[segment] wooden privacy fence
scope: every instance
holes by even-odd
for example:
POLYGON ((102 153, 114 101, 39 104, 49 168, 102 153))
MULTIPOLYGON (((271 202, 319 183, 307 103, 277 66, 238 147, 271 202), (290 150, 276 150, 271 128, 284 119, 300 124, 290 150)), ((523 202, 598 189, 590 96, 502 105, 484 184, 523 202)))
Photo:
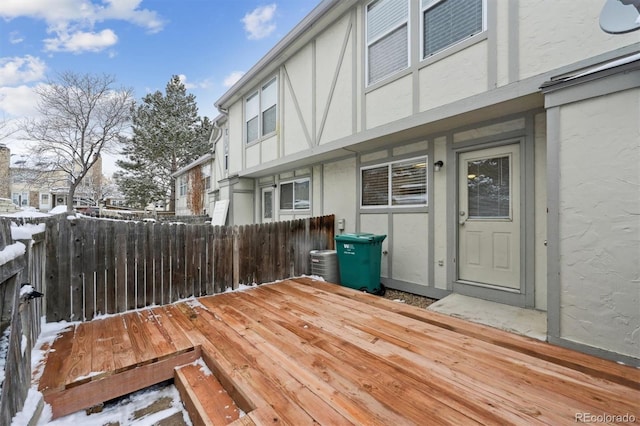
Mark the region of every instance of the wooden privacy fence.
POLYGON ((334 215, 283 222, 229 227, 213 227, 209 224, 178 224, 116 221, 85 218, 68 219, 64 218, 49 219, 46 223, 47 249, 45 277, 47 292, 47 321, 89 320, 100 314, 111 314, 152 305, 161 305, 192 296, 212 295, 243 284, 262 283, 310 273, 309 251, 316 249, 332 249, 334 244, 334 215))

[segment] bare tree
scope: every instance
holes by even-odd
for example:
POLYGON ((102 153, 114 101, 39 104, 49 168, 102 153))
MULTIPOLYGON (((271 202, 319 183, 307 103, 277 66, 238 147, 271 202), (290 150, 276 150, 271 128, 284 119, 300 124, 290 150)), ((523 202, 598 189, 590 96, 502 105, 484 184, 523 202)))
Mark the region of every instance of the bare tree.
POLYGON ((108 75, 77 74, 69 71, 58 75, 57 79, 35 90, 39 98, 37 109, 40 117, 24 122, 21 127, 27 139, 35 142, 31 153, 40 165, 45 165, 50 170, 62 170, 68 178, 69 196, 67 207, 68 211, 73 210, 73 202, 76 189, 91 168, 99 159, 102 153, 113 151, 121 133, 128 128, 133 104, 132 90, 128 88, 114 89, 115 77, 108 75))
POLYGON ((3 117, 0 121, 0 142, 5 139, 6 139, 12 135, 17 132, 17 129, 13 128, 12 127, 7 119, 3 116, 3 117))

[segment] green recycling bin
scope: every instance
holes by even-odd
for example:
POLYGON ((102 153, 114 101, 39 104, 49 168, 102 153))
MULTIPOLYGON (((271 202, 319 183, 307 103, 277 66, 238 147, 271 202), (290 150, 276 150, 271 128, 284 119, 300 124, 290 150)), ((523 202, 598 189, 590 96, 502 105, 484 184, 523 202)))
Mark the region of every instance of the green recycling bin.
POLYGON ((369 233, 350 233, 335 236, 341 285, 375 294, 384 294, 384 287, 380 282, 381 254, 382 243, 387 235, 376 235, 369 233))

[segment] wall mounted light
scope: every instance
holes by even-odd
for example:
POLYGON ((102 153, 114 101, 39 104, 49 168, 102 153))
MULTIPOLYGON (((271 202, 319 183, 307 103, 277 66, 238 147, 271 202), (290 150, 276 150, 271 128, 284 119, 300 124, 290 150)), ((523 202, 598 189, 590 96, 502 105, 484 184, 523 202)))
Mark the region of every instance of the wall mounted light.
POLYGON ((444 165, 443 161, 439 160, 434 163, 434 171, 436 172, 440 171, 440 170, 444 165))

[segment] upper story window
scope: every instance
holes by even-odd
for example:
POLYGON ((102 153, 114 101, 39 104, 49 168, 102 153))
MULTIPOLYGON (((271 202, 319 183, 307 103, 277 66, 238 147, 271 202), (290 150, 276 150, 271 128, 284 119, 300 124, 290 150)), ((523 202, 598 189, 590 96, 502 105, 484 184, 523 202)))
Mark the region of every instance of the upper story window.
POLYGON ((245 101, 245 122, 246 142, 249 143, 256 141, 261 137, 269 134, 275 132, 276 128, 277 114, 277 77, 264 84, 258 91, 251 94, 245 101))
POLYGON ((204 189, 207 190, 211 189, 211 167, 210 163, 206 163, 208 164, 203 164, 201 167, 202 176, 204 184, 204 189))
POLYGON ((361 206, 366 207, 427 206, 427 157, 416 158, 361 168, 361 206))
POLYGON ((408 68, 409 64, 409 31, 408 27, 409 5, 408 0, 377 0, 368 4, 366 8, 366 32, 367 54, 367 81, 369 86, 398 71, 408 68))
POLYGON ((423 49, 423 58, 426 58, 483 31, 484 25, 483 0, 422 0, 423 49))
POLYGON ((179 196, 185 196, 187 193, 187 189, 188 179, 186 175, 182 175, 178 177, 179 191, 179 196))

